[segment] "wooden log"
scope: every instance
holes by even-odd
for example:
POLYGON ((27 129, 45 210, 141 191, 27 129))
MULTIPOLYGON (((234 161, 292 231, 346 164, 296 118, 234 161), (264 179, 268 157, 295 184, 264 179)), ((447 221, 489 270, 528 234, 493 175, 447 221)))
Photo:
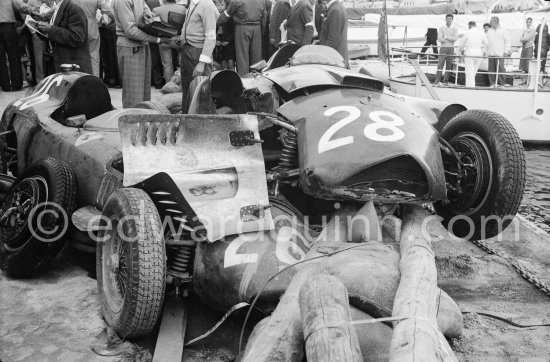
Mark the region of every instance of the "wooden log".
POLYGON ((401 279, 395 297, 392 316, 408 318, 395 323, 390 348, 390 361, 420 361, 424 362, 437 361, 457 361, 448 343, 443 336, 437 325, 437 298, 438 294, 437 281, 437 274, 434 255, 429 241, 422 237, 424 212, 420 206, 415 205, 407 208, 404 215, 400 247, 401 255, 399 266, 401 273, 401 279))
MULTIPOLYGON (((308 278, 324 271, 329 266, 330 274, 340 279, 351 294, 352 290, 356 295, 355 299, 361 303, 355 305, 367 313, 378 313, 375 317, 386 317, 390 315, 399 278, 398 263, 400 254, 391 251, 391 244, 369 245, 369 250, 360 248, 350 252, 338 254, 330 258, 325 258, 296 266, 297 271, 274 312, 260 332, 257 326, 249 340, 242 361, 303 361, 303 331, 298 301, 299 290, 308 278)), ((333 240, 346 240, 347 230, 346 216, 354 215, 354 209, 339 210, 338 217, 333 218, 321 234, 315 247, 307 254, 306 258, 322 255, 321 250, 333 251, 347 246, 343 243, 337 243, 333 240)), ((461 331, 462 317, 458 308, 452 300, 437 288, 437 295, 442 293, 435 311, 439 310, 438 321, 457 334, 461 331)))
MULTIPOLYGON (((302 361, 304 356, 303 345, 303 331, 298 301, 299 291, 307 279, 323 271, 326 260, 322 258, 318 260, 296 266, 297 272, 282 297, 267 323, 263 325, 261 331, 253 331, 253 338, 249 339, 242 361, 247 362, 276 361, 302 361)), ((317 249, 333 244, 335 240, 345 240, 347 233, 347 217, 353 215, 358 209, 351 207, 344 207, 338 210, 321 233, 312 249, 306 255, 306 259, 322 255, 317 249)))
POLYGON ((347 292, 345 286, 336 278, 325 274, 321 274, 309 278, 302 287, 299 294, 299 301, 307 361, 313 362, 325 362, 340 361, 361 362, 363 359, 355 329, 349 322, 351 318, 347 292))

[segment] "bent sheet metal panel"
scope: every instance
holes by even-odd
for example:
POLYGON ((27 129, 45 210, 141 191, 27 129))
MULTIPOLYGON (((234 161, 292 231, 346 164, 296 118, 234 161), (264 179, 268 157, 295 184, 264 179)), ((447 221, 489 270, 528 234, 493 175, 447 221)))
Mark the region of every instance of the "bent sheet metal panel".
MULTIPOLYGON (((346 191, 340 192, 341 185, 352 176, 376 164, 399 156, 408 155, 416 160, 425 173, 430 188, 431 200, 440 200, 445 194, 445 180, 438 140, 438 132, 400 98, 379 92, 353 88, 324 89, 311 95, 298 97, 280 107, 277 112, 295 124, 298 130, 299 159, 304 192, 314 196, 329 197, 325 191, 337 192, 339 197, 346 197, 346 191), (375 117, 381 110, 385 115, 382 119, 375 117), (318 185, 327 190, 320 189, 318 185)), ((376 194, 371 195, 376 199, 376 194)))
POLYGON ((270 213, 262 150, 259 144, 248 146, 232 146, 230 140, 230 131, 252 131, 255 138, 259 138, 257 117, 248 115, 128 115, 120 118, 119 125, 122 143, 124 167, 124 186, 134 185, 160 172, 165 172, 170 175, 207 230, 208 241, 214 241, 224 236, 255 231, 269 230, 273 228, 273 221, 270 213))

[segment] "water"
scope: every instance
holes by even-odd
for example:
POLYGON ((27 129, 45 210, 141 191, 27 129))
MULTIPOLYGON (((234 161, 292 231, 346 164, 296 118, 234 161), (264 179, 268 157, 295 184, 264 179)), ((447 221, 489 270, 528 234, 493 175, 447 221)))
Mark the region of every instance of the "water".
POLYGON ((524 197, 519 211, 530 220, 534 222, 547 231, 550 231, 550 145, 526 145, 525 150, 527 169, 527 176, 524 197))

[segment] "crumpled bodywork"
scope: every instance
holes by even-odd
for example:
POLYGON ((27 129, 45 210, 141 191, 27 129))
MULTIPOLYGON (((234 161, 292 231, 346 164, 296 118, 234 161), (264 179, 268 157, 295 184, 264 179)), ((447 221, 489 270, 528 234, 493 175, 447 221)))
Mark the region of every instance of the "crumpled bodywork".
MULTIPOLYGON (((62 107, 72 86, 82 77, 89 77, 88 74, 77 72, 66 72, 52 75, 40 82, 30 94, 11 103, 4 111, 1 123, 3 131, 13 128, 17 134, 8 136, 13 137, 17 147, 17 170, 12 171, 20 174, 34 162, 45 157, 52 157, 67 162, 74 171, 78 186, 78 205, 93 205, 101 209, 106 198, 120 185, 121 174, 116 172, 114 176, 108 172, 110 161, 120 154, 120 141, 116 120, 114 129, 110 125, 122 113, 127 113, 127 110, 113 110, 91 120, 81 129, 66 126, 51 118, 52 113, 62 107), (103 124, 99 129, 94 125, 103 124), (112 181, 106 182, 107 176, 112 181)), ((154 111, 137 109, 133 112, 155 113, 154 111)))
POLYGON ((279 108, 278 112, 293 123, 298 129, 298 150, 301 182, 303 191, 312 196, 327 199, 373 200, 379 202, 420 202, 440 200, 446 195, 444 171, 439 148, 438 134, 435 129, 401 99, 381 92, 350 88, 331 88, 296 98, 279 108))
MULTIPOLYGON (((273 229, 273 224, 268 199, 264 165, 261 146, 247 140, 259 138, 257 117, 248 115, 128 115, 120 118, 119 123, 124 165, 124 186, 135 185, 159 173, 163 172, 169 175, 206 229, 208 241, 214 241, 228 235, 273 229)), ((174 216, 180 217, 184 216, 174 210, 174 216)))
POLYGON ((289 93, 312 87, 326 87, 331 86, 335 87, 348 86, 381 91, 385 88, 383 82, 379 80, 366 75, 348 70, 348 69, 325 65, 298 65, 296 66, 276 68, 263 73, 263 76, 269 79, 280 87, 285 91, 289 93))

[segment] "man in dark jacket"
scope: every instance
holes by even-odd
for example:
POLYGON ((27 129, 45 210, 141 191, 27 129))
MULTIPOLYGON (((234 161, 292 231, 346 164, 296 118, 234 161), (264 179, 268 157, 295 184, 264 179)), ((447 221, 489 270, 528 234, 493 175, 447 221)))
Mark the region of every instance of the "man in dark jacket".
POLYGON ((273 48, 277 48, 281 40, 281 33, 280 28, 283 21, 287 19, 290 14, 291 10, 291 6, 288 0, 277 0, 273 7, 273 9, 269 23, 270 44, 273 48))
POLYGON ((235 38, 237 69, 239 75, 244 75, 248 73, 250 65, 259 62, 262 58, 262 25, 267 17, 265 0, 232 0, 225 11, 220 16, 218 23, 224 23, 231 16, 235 23, 235 38))
POLYGON ((314 31, 313 14, 313 9, 310 0, 295 0, 296 2, 292 7, 290 14, 287 19, 286 26, 287 32, 287 40, 302 46, 311 44, 314 31))
POLYGON ((80 66, 80 71, 87 73, 92 74, 91 58, 88 43, 88 29, 86 16, 83 10, 71 0, 63 0, 58 3, 58 6, 49 23, 43 22, 38 22, 38 29, 46 34, 51 44, 55 70, 59 73, 61 64, 76 64, 80 66))
POLYGON ((347 67, 348 63, 348 45, 347 40, 348 22, 345 9, 339 0, 331 0, 327 5, 327 14, 322 26, 320 36, 320 44, 332 47, 340 53, 344 59, 347 67))

